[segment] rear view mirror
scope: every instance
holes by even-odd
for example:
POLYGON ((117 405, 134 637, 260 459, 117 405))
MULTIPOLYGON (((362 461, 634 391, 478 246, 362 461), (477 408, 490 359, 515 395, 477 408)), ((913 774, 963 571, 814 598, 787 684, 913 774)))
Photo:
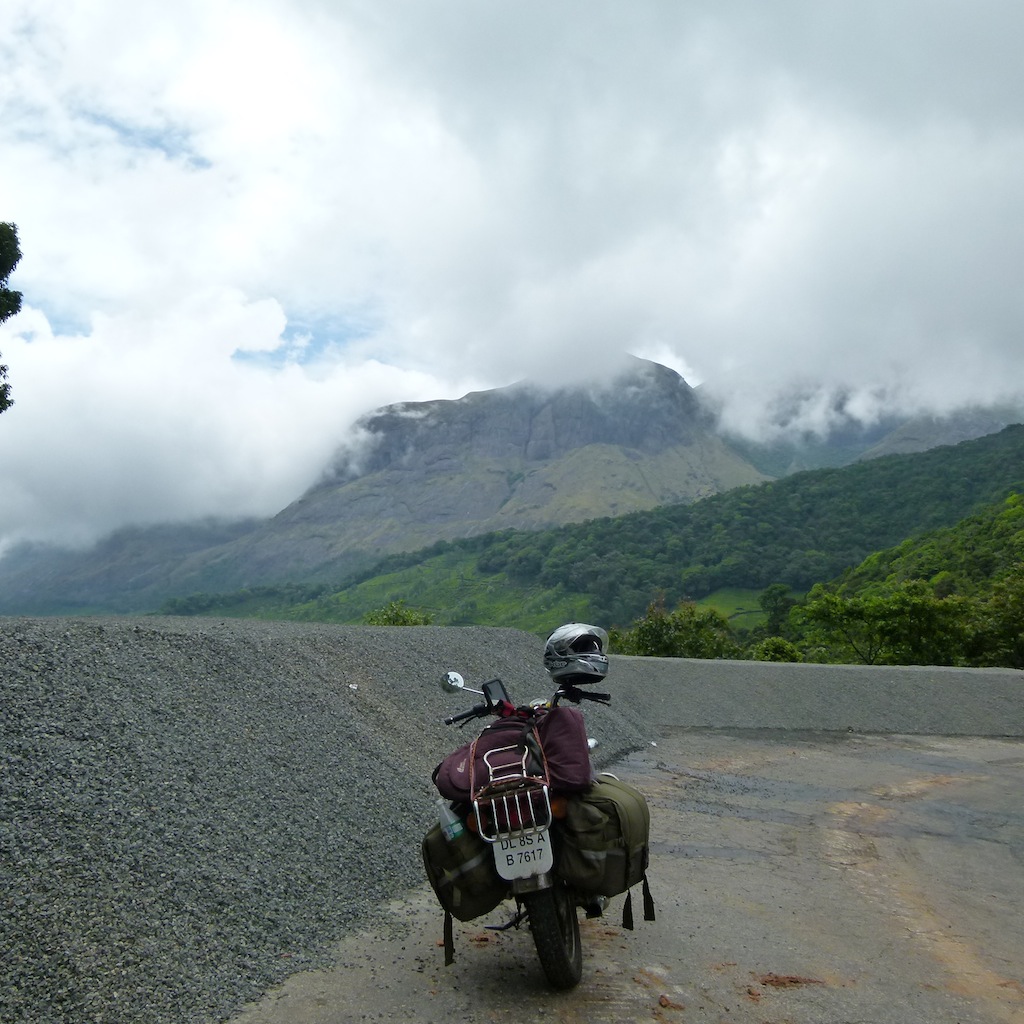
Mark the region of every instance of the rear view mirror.
POLYGON ((457 693, 465 688, 465 683, 464 679, 460 673, 454 671, 450 671, 445 673, 441 680, 441 689, 448 693, 457 693))

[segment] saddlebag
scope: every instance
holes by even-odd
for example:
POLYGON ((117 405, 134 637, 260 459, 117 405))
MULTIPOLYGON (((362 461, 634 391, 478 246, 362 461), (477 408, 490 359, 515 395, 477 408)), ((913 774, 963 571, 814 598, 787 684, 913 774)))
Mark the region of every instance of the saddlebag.
MULTIPOLYGON (((556 871, 582 896, 614 896, 629 890, 634 884, 643 883, 645 920, 654 920, 654 910, 646 875, 649 859, 649 839, 650 817, 646 800, 639 791, 606 773, 598 776, 588 791, 568 798, 566 815, 556 832, 556 871)), ((632 900, 627 896, 623 917, 624 927, 632 928, 632 900)))
POLYGON ((445 838, 439 825, 434 825, 425 835, 422 844, 423 860, 427 876, 442 907, 459 921, 468 921, 485 914, 494 909, 509 893, 509 884, 496 873, 492 849, 489 844, 467 829, 451 842, 445 838))

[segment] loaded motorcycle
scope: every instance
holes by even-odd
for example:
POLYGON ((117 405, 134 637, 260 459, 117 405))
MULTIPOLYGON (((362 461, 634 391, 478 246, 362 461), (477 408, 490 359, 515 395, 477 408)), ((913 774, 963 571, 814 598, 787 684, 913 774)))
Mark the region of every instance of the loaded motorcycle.
POLYGON ((485 698, 467 711, 444 718, 445 724, 462 726, 481 718, 494 718, 474 740, 460 747, 437 766, 432 777, 438 792, 439 821, 422 840, 425 871, 445 912, 445 963, 454 961, 453 917, 465 922, 488 913, 504 900, 513 897, 516 909, 509 923, 492 927, 504 931, 527 922, 548 984, 561 991, 578 985, 583 973, 578 908, 584 908, 588 917, 601 915, 609 897, 626 892, 623 927, 632 928, 630 886, 643 882, 645 919, 654 920, 654 910, 647 881, 649 813, 642 794, 610 775, 593 776, 589 740, 577 704, 585 700, 610 703, 610 695, 586 690, 567 680, 559 681, 553 697, 523 706, 514 706, 501 680, 493 679, 471 690, 458 672, 447 672, 440 685, 448 693, 466 691, 485 698))

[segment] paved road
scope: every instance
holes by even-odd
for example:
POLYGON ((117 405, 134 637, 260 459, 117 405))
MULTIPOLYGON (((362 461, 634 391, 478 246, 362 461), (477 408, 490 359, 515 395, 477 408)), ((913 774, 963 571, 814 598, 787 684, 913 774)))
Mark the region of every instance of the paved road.
POLYGON ((575 992, 554 996, 546 990, 527 932, 489 933, 477 922, 456 927, 456 964, 445 969, 440 947, 441 915, 427 889, 391 906, 387 925, 379 932, 354 936, 340 946, 335 969, 300 974, 236 1017, 231 1024, 345 1024, 364 1021, 457 1022, 583 1022, 660 1021, 666 1024, 1022 1024, 1024 1016, 1024 740, 696 731, 674 730, 616 770, 644 791, 652 806, 652 884, 659 918, 628 933, 619 927, 620 897, 603 920, 584 922, 584 980, 575 992))

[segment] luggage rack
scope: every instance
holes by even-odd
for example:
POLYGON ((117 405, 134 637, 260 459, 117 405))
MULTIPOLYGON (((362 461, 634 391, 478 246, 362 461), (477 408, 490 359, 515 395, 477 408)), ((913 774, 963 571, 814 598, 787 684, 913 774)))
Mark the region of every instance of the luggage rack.
POLYGON ((489 773, 489 781, 475 794, 473 806, 480 837, 491 844, 504 838, 539 832, 551 826, 552 814, 548 786, 545 779, 529 774, 526 765, 530 753, 520 745, 491 749, 482 757, 489 773))

